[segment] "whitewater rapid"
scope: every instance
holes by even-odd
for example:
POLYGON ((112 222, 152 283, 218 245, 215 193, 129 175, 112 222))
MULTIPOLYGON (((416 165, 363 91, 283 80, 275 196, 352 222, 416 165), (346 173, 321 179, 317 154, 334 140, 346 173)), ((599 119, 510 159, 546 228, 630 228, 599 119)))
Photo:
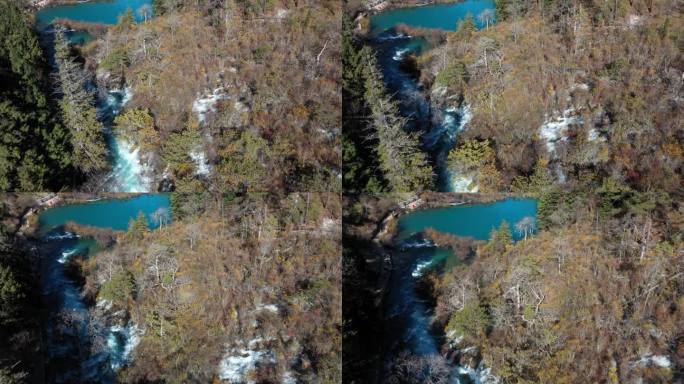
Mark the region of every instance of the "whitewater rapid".
POLYGON ((130 321, 122 325, 108 325, 92 315, 80 287, 68 274, 70 259, 86 255, 90 252, 88 242, 71 233, 58 229, 41 237, 41 251, 43 255, 41 266, 42 293, 44 300, 50 304, 46 320, 45 337, 46 353, 49 363, 49 376, 53 378, 52 382, 63 383, 84 382, 115 383, 117 371, 132 360, 132 352, 140 340, 141 332, 135 324, 130 321), (96 340, 104 340, 100 344, 96 340))
POLYGON ((148 175, 150 170, 141 160, 141 156, 138 143, 131 143, 116 135, 113 129, 113 119, 120 114, 124 106, 132 98, 132 90, 128 86, 121 89, 109 90, 103 101, 100 111, 107 130, 107 143, 110 150, 110 158, 112 169, 106 180, 104 189, 109 192, 126 192, 139 193, 151 191, 151 181, 148 175))
POLYGON ((449 152, 453 149, 457 142, 458 134, 463 131, 472 118, 472 114, 470 106, 464 103, 460 108, 452 107, 448 107, 444 109, 438 122, 433 122, 431 130, 424 135, 424 140, 425 146, 436 154, 436 164, 439 180, 440 189, 446 192, 473 193, 478 191, 477 185, 473 185, 473 179, 465 175, 460 175, 448 167, 448 158, 449 152))
MULTIPOLYGON (((402 69, 401 63, 408 54, 420 54, 424 47, 419 38, 415 38, 393 31, 389 31, 374 37, 374 48, 378 55, 378 63, 381 69, 388 90, 399 103, 399 108, 402 115, 408 119, 405 129, 409 131, 422 131, 422 144, 424 149, 434 158, 439 190, 447 192, 474 193, 478 191, 478 187, 473 183, 473 179, 465 175, 460 175, 449 169, 447 162, 449 152, 456 145, 458 134, 465 129, 472 117, 472 111, 468 104, 464 103, 457 107, 448 105, 440 110, 435 111, 416 78, 402 69)), ((443 92, 441 96, 446 97, 446 88, 442 88, 443 92)))

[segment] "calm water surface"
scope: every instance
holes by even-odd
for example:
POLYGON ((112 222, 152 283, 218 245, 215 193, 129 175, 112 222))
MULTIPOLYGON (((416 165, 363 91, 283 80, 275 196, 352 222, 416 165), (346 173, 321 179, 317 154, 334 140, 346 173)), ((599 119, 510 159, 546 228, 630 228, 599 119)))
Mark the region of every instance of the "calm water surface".
POLYGON ((459 21, 465 18, 468 13, 472 14, 479 28, 483 26, 476 17, 486 9, 494 9, 495 5, 493 0, 468 0, 466 1, 449 4, 441 4, 418 7, 404 8, 392 10, 374 15, 371 19, 371 33, 377 34, 402 24, 418 28, 440 29, 447 30, 456 30, 459 21))
POLYGON ((64 205, 47 210, 40 215, 39 222, 41 232, 52 230, 70 221, 74 221, 80 224, 117 230, 128 230, 129 220, 137 218, 139 212, 143 212, 147 217, 151 228, 156 228, 157 224, 152 218, 152 214, 159 208, 170 210, 170 194, 142 194, 131 198, 98 201, 79 204, 64 205))
POLYGON ((45 28, 56 19, 61 18, 90 23, 115 24, 118 22, 118 17, 129 9, 133 10, 137 21, 142 21, 143 17, 138 11, 145 5, 152 7, 152 0, 114 0, 110 1, 95 1, 65 5, 57 5, 44 8, 37 12, 37 22, 40 29, 45 28))
MULTIPOLYGON (((399 231, 396 238, 401 241, 416 233, 421 232, 428 228, 432 228, 438 231, 460 236, 468 236, 480 240, 488 240, 492 229, 499 227, 504 219, 511 227, 526 216, 536 217, 537 201, 533 199, 508 199, 502 201, 486 204, 461 205, 450 207, 420 210, 403 216, 399 219, 399 231)), ((515 233, 516 241, 521 237, 515 233)))

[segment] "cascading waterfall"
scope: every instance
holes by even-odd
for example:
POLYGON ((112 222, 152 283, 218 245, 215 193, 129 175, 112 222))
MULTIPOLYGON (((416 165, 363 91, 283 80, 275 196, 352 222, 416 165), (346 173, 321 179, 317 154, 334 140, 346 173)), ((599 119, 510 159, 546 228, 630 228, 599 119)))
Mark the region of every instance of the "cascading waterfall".
POLYGON ((132 96, 132 90, 128 86, 121 89, 114 89, 109 91, 101 104, 100 113, 107 130, 107 142, 110 149, 110 158, 112 169, 106 180, 104 189, 110 192, 149 192, 151 183, 148 174, 150 170, 141 162, 139 149, 134 143, 130 143, 113 132, 113 119, 119 115, 122 109, 132 96))
POLYGON ((470 106, 464 103, 460 108, 448 107, 443 110, 439 122, 432 125, 432 129, 423 136, 423 140, 426 147, 430 149, 435 154, 440 190, 448 192, 455 192, 466 193, 477 192, 477 186, 472 186, 472 178, 463 175, 459 175, 449 168, 447 162, 449 153, 455 145, 457 141, 458 134, 463 131, 472 117, 470 106))

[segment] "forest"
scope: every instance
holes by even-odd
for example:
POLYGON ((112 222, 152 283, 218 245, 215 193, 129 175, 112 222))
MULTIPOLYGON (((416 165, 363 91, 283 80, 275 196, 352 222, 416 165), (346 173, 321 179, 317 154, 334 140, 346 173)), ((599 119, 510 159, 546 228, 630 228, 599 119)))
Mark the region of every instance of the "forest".
MULTIPOLYGON (((459 135, 456 146, 449 155, 447 166, 458 174, 471 176, 482 192, 530 192, 530 177, 544 176, 566 189, 601 186, 610 177, 620 185, 642 191, 657 190, 681 193, 682 177, 683 117, 681 103, 683 65, 681 51, 682 27, 680 6, 671 1, 614 3, 507 1, 496 1, 496 21, 477 31, 474 20, 489 20, 486 15, 472 15, 460 23, 455 32, 414 30, 411 35, 426 36, 433 47, 419 56, 409 55, 404 58, 405 65, 415 67, 424 93, 432 96, 433 106, 441 106, 446 99, 460 100, 460 106, 468 105, 473 116, 459 135)), ((426 155, 418 137, 410 139, 400 135, 384 135, 388 128, 378 124, 377 105, 397 103, 379 87, 370 98, 369 73, 377 72, 364 23, 355 20, 363 7, 353 2, 346 11, 342 38, 344 125, 343 147, 345 190, 352 192, 405 191, 404 187, 392 181, 395 172, 421 180, 413 190, 430 190, 436 187, 425 177, 426 155), (405 164, 401 170, 391 169, 385 163, 405 164), (376 93, 384 93, 388 102, 381 101, 376 93), (391 150, 397 144, 405 151, 391 150)), ((382 119, 400 126, 406 124, 391 107, 382 112, 382 119)))
MULTIPOLYGON (((91 324, 115 324, 123 320, 134 325, 139 339, 128 362, 117 373, 115 382, 130 383, 157 382, 174 383, 203 382, 341 382, 341 247, 340 198, 333 193, 292 194, 286 197, 256 194, 176 194, 171 195, 171 212, 131 219, 128 231, 115 231, 68 222, 64 228, 84 238, 95 238, 102 248, 89 258, 75 257, 65 264, 66 270, 80 288, 83 299, 87 304, 91 324)), ((3 345, 14 344, 14 348, 3 348, 0 357, 0 378, 3 383, 26 383, 43 382, 46 372, 41 359, 47 359, 49 345, 40 335, 49 302, 41 298, 42 283, 35 264, 28 262, 45 243, 33 229, 17 231, 27 207, 32 206, 36 198, 27 194, 5 195, 3 219, 7 230, 0 267, 1 333, 3 345)), ((106 333, 90 331, 87 355, 94 356, 111 345, 106 333)), ((81 376, 82 382, 93 382, 81 376)), ((66 323, 60 327, 74 327, 66 323)))
POLYGON ((480 370, 480 361, 503 383, 678 382, 684 375, 684 317, 682 259, 684 252, 684 168, 684 117, 682 105, 682 5, 672 1, 601 2, 496 0, 496 23, 487 14, 469 15, 451 31, 425 30, 400 26, 399 31, 428 40, 431 50, 403 57, 402 67, 416 72, 415 77, 435 107, 443 107, 446 100, 457 100, 459 108, 467 104, 473 114, 448 155, 447 164, 454 173, 471 177, 483 193, 507 193, 535 198, 539 206, 535 232, 530 235, 529 226, 513 223, 492 230, 488 243, 474 243, 432 230, 424 234, 442 246, 455 250, 462 263, 440 275, 440 268, 418 279, 419 294, 434 306, 432 329, 438 336, 441 358, 410 356, 389 361, 378 340, 368 341, 384 326, 382 309, 390 295, 382 290, 399 251, 391 239, 397 229, 390 225, 382 238, 377 231, 406 198, 404 188, 393 181, 396 173, 423 181, 413 184, 412 191, 436 189, 424 166, 435 167, 415 131, 387 135, 389 122, 409 128, 411 124, 398 113, 393 95, 373 84, 373 73, 378 73, 365 16, 370 2, 348 2, 343 27, 343 146, 345 191, 353 193, 345 199, 344 232, 345 369, 354 373, 349 382, 447 382, 451 374, 447 364, 480 370), (405 164, 400 170, 383 166, 386 161, 405 164), (397 143, 405 152, 387 150, 397 143), (515 243, 512 234, 526 234, 515 243), (407 151, 414 160, 405 162, 407 151))
POLYGON ((674 382, 684 374, 682 334, 684 327, 684 276, 682 272, 684 243, 684 205, 666 200, 647 204, 626 204, 608 214, 602 209, 611 197, 591 195, 571 195, 552 211, 541 205, 539 218, 544 229, 513 244, 511 233, 520 229, 506 226, 495 230, 486 244, 478 246, 472 262, 452 270, 441 277, 431 277, 436 299, 436 322, 443 327, 447 335, 463 335, 463 344, 477 346, 483 359, 503 382, 540 382, 575 383, 585 381, 615 383, 639 380, 652 383, 674 382), (563 224, 554 223, 553 217, 569 217, 563 224))
POLYGON ((275 358, 261 362, 248 378, 260 382, 282 381, 285 374, 308 383, 314 381, 332 383, 341 381, 341 275, 338 255, 341 251, 339 198, 332 194, 305 193, 281 198, 256 195, 234 197, 175 194, 172 201, 174 222, 149 233, 144 220, 139 224, 134 223, 114 248, 84 263, 82 267, 86 277, 85 294, 109 301, 116 308, 125 309, 135 322, 147 330, 135 352, 138 357, 120 375, 120 382, 209 382, 217 377, 217 368, 223 356, 238 348, 262 348, 275 358))
POLYGON ((9 384, 35 382, 42 380, 40 373, 42 364, 41 347, 41 324, 39 319, 42 311, 39 278, 34 267, 39 261, 37 253, 15 236, 25 207, 30 204, 31 198, 19 196, 5 196, 2 202, 0 216, 2 220, 0 231, 0 343, 4 347, 0 349, 0 382, 9 384))
MULTIPOLYGON (((395 239, 398 227, 391 217, 404 214, 399 204, 407 194, 377 194, 350 196, 344 199, 343 256, 344 363, 345 382, 446 383, 452 375, 454 366, 475 370, 483 363, 501 383, 578 383, 587 381, 613 383, 639 381, 653 383, 675 383, 684 373, 682 334, 684 319, 682 257, 684 249, 684 205, 668 199, 647 202, 639 201, 633 196, 617 199, 610 193, 582 192, 559 196, 553 201, 539 200, 536 231, 529 221, 502 223, 499 228, 492 228, 488 241, 479 241, 447 234, 428 228, 424 234, 440 247, 451 249, 458 260, 453 267, 436 267, 416 280, 417 293, 435 309, 429 323, 439 344, 439 354, 422 356, 393 355, 387 348, 387 338, 401 340, 401 335, 388 335, 385 309, 391 293, 391 275, 400 257, 407 257, 395 239)), ((421 194, 422 198, 436 201, 439 207, 454 199, 474 204, 501 199, 501 195, 473 195, 444 199, 421 194)))
POLYGON ((171 172, 177 191, 196 191, 208 188, 219 191, 324 191, 340 189, 336 172, 341 166, 340 154, 337 149, 340 68, 337 57, 339 29, 334 21, 341 7, 337 1, 318 2, 316 8, 305 2, 274 2, 227 1, 219 3, 155 1, 154 8, 156 17, 138 25, 123 20, 101 39, 81 48, 87 63, 108 76, 107 81, 124 83, 133 89, 133 97, 127 109, 117 120, 115 129, 141 145, 141 149, 161 164, 154 168, 171 172), (212 171, 198 179, 198 168, 190 154, 199 147, 208 160, 212 171), (216 105, 203 107, 202 101, 216 105))
POLYGON ((81 191, 100 191, 111 170, 112 149, 106 138, 113 135, 128 142, 149 182, 148 190, 176 190, 180 192, 219 191, 341 191, 341 153, 338 149, 340 105, 339 20, 341 5, 336 1, 317 2, 297 1, 153 1, 153 8, 130 9, 112 26, 59 19, 54 22, 54 34, 37 30, 32 15, 11 0, 2 0, 0 47, 3 83, 3 139, 0 189, 7 191, 72 190, 81 191), (104 95, 113 91, 125 91, 126 105, 111 122, 100 113, 104 95), (92 40, 73 44, 65 34, 74 28, 90 33, 92 40))
POLYGON ((48 59, 36 33, 31 28, 25 13, 13 0, 1 0, 0 6, 0 97, 0 191, 18 190, 35 191, 60 189, 83 181, 72 154, 71 133, 63 124, 57 100, 55 100, 49 74, 48 59))
POLYGON ((345 13, 342 24, 342 65, 343 69, 342 82, 343 112, 342 124, 343 182, 345 192, 358 193, 358 192, 379 193, 385 191, 407 192, 432 189, 434 174, 427 155, 422 151, 417 134, 404 130, 408 120, 400 114, 396 102, 391 99, 387 92, 373 54, 369 47, 363 47, 359 37, 355 35, 351 18, 345 13))

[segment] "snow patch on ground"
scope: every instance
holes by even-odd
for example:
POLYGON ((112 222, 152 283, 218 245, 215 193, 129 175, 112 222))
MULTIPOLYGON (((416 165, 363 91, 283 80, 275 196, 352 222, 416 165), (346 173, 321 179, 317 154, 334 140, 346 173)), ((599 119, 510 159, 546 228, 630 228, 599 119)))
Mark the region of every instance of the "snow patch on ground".
POLYGON ((202 123, 206 122, 206 117, 209 112, 215 112, 215 107, 217 103, 221 100, 227 99, 229 97, 225 92, 223 87, 218 87, 209 94, 200 96, 193 102, 193 111, 197 113, 198 120, 202 123))
POLYGON ((638 360, 635 364, 644 367, 651 367, 655 366, 663 368, 671 368, 671 362, 668 356, 662 355, 647 355, 638 360))
POLYGON ((201 147, 197 147, 189 153, 189 157, 192 159, 195 164, 196 168, 195 174, 201 176, 207 176, 211 174, 211 165, 208 163, 205 152, 203 151, 201 147))
POLYGON ((583 124, 583 119, 579 116, 576 115, 574 107, 565 110, 562 114, 556 114, 556 116, 551 118, 547 118, 540 128, 540 136, 545 140, 547 151, 550 153, 554 153, 558 143, 567 140, 567 130, 569 126, 583 124))
POLYGON ((235 101, 234 105, 234 109, 239 113, 245 113, 249 111, 249 107, 244 103, 238 100, 239 101, 235 101))
POLYGON ((291 371, 288 371, 283 374, 282 383, 283 384, 295 384, 298 382, 291 371))
POLYGON ((288 16, 290 12, 289 10, 280 8, 280 9, 277 10, 275 14, 275 17, 279 19, 282 19, 288 16))
POLYGON ((457 331, 452 329, 446 333, 447 338, 450 340, 450 344, 453 345, 457 345, 461 343, 464 339, 464 336, 461 334, 457 334, 457 331))
POLYGON ((102 299, 97 301, 96 306, 98 308, 102 308, 105 310, 109 310, 111 309, 113 304, 111 301, 102 299))
POLYGON ((263 305, 265 304, 260 304, 256 306, 255 311, 258 312, 262 311, 266 311, 274 313, 278 313, 279 312, 279 308, 274 304, 269 304, 263 305))
POLYGON ((570 90, 572 91, 577 90, 588 91, 590 88, 588 84, 584 83, 579 83, 572 85, 572 86, 570 90))
POLYGON ((628 25, 631 29, 632 28, 639 26, 643 23, 644 18, 643 16, 635 15, 629 15, 628 20, 628 25))
POLYGON ((331 233, 336 233, 339 229, 339 224, 340 224, 337 220, 330 218, 324 218, 320 226, 321 231, 331 233))
POLYGON ((248 379, 248 375, 257 368, 260 363, 275 363, 275 353, 271 350, 260 350, 256 348, 263 339, 257 338, 250 341, 246 348, 232 348, 227 352, 219 363, 218 374, 220 379, 232 383, 254 383, 254 381, 248 379))
POLYGON ((587 136, 587 140, 591 142, 605 142, 606 138, 602 136, 600 132, 596 129, 592 128, 588 131, 587 136))
POLYGON ((555 172, 559 183, 564 184, 567 180, 566 176, 560 164, 557 164, 555 168, 555 172))
POLYGON ((597 130, 595 128, 591 128, 588 132, 588 133, 587 137, 588 141, 595 141, 599 138, 599 134, 597 130))

